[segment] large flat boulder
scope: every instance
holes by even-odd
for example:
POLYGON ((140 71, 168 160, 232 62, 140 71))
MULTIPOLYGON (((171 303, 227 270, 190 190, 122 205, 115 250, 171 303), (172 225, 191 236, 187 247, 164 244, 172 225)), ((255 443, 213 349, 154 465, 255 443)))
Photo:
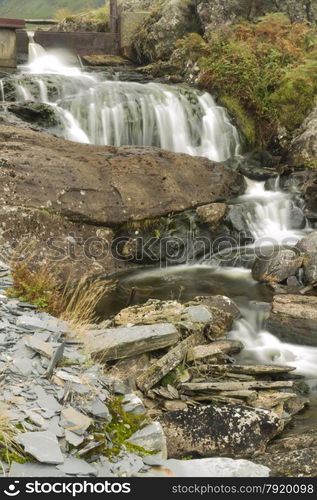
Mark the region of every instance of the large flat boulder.
POLYGON ((239 194, 244 190, 245 184, 243 176, 205 158, 173 153, 150 147, 124 147, 118 148, 78 144, 27 129, 1 125, 0 130, 1 158, 0 169, 2 180, 0 187, 0 200, 2 205, 36 208, 60 215, 76 222, 100 225, 118 225, 130 220, 142 220, 163 216, 173 212, 180 212, 188 208, 223 200, 239 194))
MULTIPOLYGON (((0 243, 2 251, 35 245, 31 252, 35 262, 50 261, 58 262, 59 269, 64 268, 66 276, 70 269, 76 276, 114 271, 123 264, 118 260, 113 241, 119 235, 121 226, 131 221, 151 220, 158 221, 172 212, 180 212, 192 207, 225 200, 242 192, 246 185, 243 176, 207 159, 172 153, 155 148, 129 147, 118 148, 78 144, 20 126, 12 126, 6 122, 0 125, 0 177, 0 243)), ((4 260, 9 260, 13 253, 0 256, 4 260)))
POLYGON ((266 325, 268 330, 281 339, 293 343, 302 345, 317 346, 317 297, 312 296, 292 295, 276 295, 273 301, 272 310, 266 325))
POLYGON ((249 457, 256 453, 265 451, 266 443, 282 430, 282 425, 280 420, 274 412, 235 405, 218 405, 212 404, 207 406, 193 407, 183 410, 166 412, 160 420, 166 436, 168 453, 168 458, 180 458, 190 455, 203 457, 222 456, 231 456, 236 458, 249 457))

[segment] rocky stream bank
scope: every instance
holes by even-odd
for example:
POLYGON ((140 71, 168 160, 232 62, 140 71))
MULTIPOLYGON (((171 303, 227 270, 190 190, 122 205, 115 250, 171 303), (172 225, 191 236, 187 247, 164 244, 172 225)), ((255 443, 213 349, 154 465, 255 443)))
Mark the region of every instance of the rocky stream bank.
POLYGON ((31 305, 6 297, 5 291, 12 283, 8 267, 1 265, 1 315, 0 354, 1 413, 6 416, 7 424, 14 432, 9 443, 0 440, 2 473, 11 476, 97 476, 206 475, 251 476, 286 475, 312 476, 316 474, 316 435, 313 429, 300 435, 283 437, 283 429, 291 425, 294 416, 310 403, 303 378, 293 374, 293 368, 286 366, 240 365, 233 358, 243 349, 243 343, 228 339, 228 331, 241 313, 233 301, 223 296, 200 297, 187 304, 171 301, 150 300, 144 306, 132 306, 123 310, 112 319, 97 325, 90 325, 79 339, 70 325, 44 313, 38 313, 31 305))

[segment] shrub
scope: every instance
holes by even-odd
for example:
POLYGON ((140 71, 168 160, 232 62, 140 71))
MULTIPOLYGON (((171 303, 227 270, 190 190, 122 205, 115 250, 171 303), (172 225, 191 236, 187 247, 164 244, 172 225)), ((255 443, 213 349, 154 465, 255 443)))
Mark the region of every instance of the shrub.
POLYGON ((299 125, 313 104, 317 91, 316 71, 317 63, 317 35, 306 23, 293 23, 283 14, 268 14, 256 23, 244 22, 234 26, 221 26, 209 33, 208 45, 199 44, 197 36, 188 35, 177 44, 186 50, 189 58, 198 53, 197 59, 201 70, 200 85, 217 96, 224 103, 230 104, 229 108, 237 117, 237 121, 244 121, 247 139, 253 145, 266 146, 276 131, 279 124, 292 131, 299 125))
POLYGON ((48 266, 44 264, 37 270, 31 270, 26 263, 17 263, 12 265, 11 270, 13 281, 13 287, 7 290, 8 297, 14 297, 37 306, 38 308, 59 317, 66 307, 65 301, 61 287, 61 283, 54 272, 48 269, 48 266))

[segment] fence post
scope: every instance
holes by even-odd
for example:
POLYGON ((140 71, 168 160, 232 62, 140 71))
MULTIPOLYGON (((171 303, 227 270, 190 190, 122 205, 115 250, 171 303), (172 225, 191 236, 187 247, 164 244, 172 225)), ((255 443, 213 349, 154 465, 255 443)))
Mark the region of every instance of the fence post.
POLYGON ((114 34, 115 36, 117 53, 121 52, 120 51, 120 29, 119 16, 119 12, 117 0, 110 0, 110 32, 114 34))
POLYGON ((118 31, 118 7, 117 0, 110 0, 110 31, 113 33, 117 33, 118 31))

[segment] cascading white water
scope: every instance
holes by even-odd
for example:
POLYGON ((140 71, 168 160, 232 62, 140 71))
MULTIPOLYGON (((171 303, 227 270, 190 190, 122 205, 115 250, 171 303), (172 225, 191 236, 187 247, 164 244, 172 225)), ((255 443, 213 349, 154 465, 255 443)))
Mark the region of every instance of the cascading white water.
MULTIPOLYGON (((305 376, 309 379, 316 379, 317 357, 317 348, 306 346, 296 345, 280 341, 278 338, 265 329, 265 321, 268 315, 269 308, 267 304, 258 304, 250 302, 247 308, 240 308, 244 318, 239 320, 230 335, 232 339, 239 340, 244 344, 244 348, 239 356, 239 360, 243 363, 254 363, 267 364, 288 365, 296 368, 297 373, 305 376)), ((314 382, 313 388, 317 388, 314 382)))
POLYGON ((4 102, 5 100, 5 98, 4 85, 2 80, 0 80, 0 93, 1 101, 4 102))
POLYGON ((34 40, 34 34, 36 34, 32 31, 27 31, 27 35, 29 39, 29 47, 28 45, 29 53, 29 63, 32 64, 41 58, 45 57, 46 53, 45 49, 39 44, 37 44, 34 40))
POLYGON ((52 54, 47 53, 47 51, 39 44, 35 42, 34 37, 35 33, 32 31, 28 31, 27 33, 29 40, 29 63, 27 68, 28 72, 35 74, 49 74, 80 75, 80 70, 75 67, 69 67, 63 63, 63 61, 58 57, 52 54))
POLYGON ((64 130, 60 132, 65 138, 86 143, 121 146, 126 145, 155 146, 172 151, 207 157, 215 161, 222 161, 239 153, 240 144, 237 129, 231 124, 225 109, 218 106, 210 95, 184 86, 172 86, 156 83, 142 84, 138 83, 103 80, 101 76, 85 73, 79 68, 69 67, 54 55, 50 55, 40 46, 34 42, 33 36, 30 32, 30 51, 29 64, 25 69, 26 74, 33 74, 39 89, 18 82, 18 88, 21 99, 44 102, 53 105, 64 126, 64 130), (51 96, 47 75, 56 76, 57 95, 51 96))
MULTIPOLYGON (((245 203, 254 205, 246 212, 246 221, 250 231, 255 241, 255 246, 268 245, 294 245, 299 239, 303 237, 309 228, 307 223, 305 229, 299 229, 295 227, 291 215, 295 207, 291 194, 284 192, 279 189, 279 178, 276 179, 274 190, 265 190, 265 182, 258 182, 247 179, 247 189, 245 194, 239 197, 239 201, 245 203)), ((299 207, 295 208, 300 211, 299 207)))

